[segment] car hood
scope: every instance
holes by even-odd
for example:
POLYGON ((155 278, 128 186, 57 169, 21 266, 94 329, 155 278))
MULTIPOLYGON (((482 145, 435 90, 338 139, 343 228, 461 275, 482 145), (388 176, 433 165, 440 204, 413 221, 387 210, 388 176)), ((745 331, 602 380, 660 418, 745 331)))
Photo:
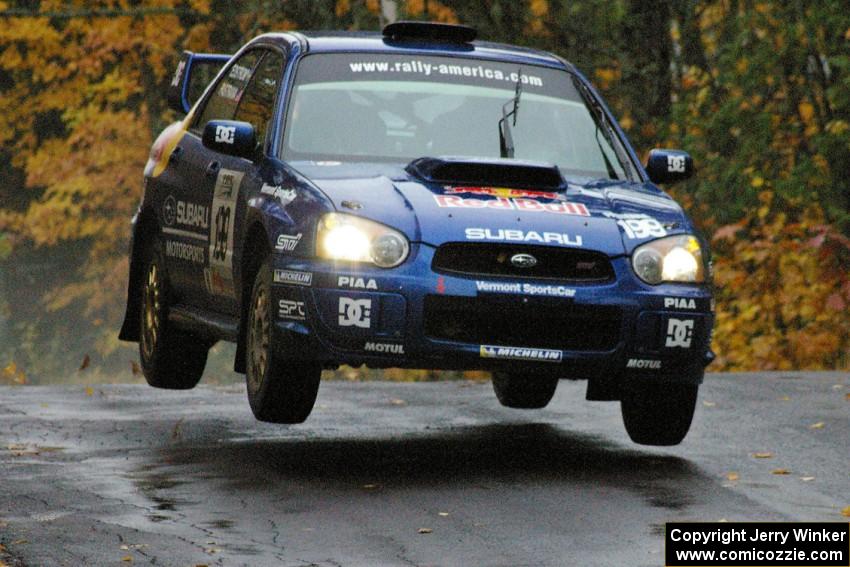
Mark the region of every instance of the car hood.
POLYGON ((664 235, 684 232, 689 225, 681 207, 667 195, 649 184, 613 181, 564 182, 561 186, 542 189, 507 189, 488 183, 470 184, 427 180, 401 167, 382 164, 302 164, 296 167, 330 198, 338 210, 377 221, 402 231, 412 241, 436 246, 448 242, 482 241, 577 246, 615 256, 630 253, 637 245, 664 235), (653 230, 640 230, 641 223, 654 218, 653 230))

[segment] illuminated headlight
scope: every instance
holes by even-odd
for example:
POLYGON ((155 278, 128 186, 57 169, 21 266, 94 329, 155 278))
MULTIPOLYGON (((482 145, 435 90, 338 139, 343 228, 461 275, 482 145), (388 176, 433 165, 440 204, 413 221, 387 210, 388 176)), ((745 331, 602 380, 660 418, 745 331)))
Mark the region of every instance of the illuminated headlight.
POLYGON ((637 248, 632 255, 632 265, 635 272, 642 281, 654 285, 664 282, 705 283, 705 265, 698 240, 693 235, 677 235, 656 240, 645 244, 637 248))
POLYGON ((323 216, 318 225, 317 244, 317 256, 327 259, 360 262, 369 262, 383 268, 389 268, 397 266, 405 260, 409 252, 409 244, 407 239, 402 233, 379 223, 351 215, 336 213, 331 213, 323 216))

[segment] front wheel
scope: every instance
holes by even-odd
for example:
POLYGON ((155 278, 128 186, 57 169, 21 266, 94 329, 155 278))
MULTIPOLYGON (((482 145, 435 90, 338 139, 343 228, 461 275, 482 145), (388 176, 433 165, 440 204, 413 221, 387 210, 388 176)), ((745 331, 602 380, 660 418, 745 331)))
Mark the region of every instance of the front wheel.
POLYGON ((699 386, 695 384, 668 384, 647 384, 624 392, 621 402, 621 412, 626 430, 632 441, 639 444, 659 446, 679 445, 689 431, 695 409, 699 386))
POLYGON ((520 409, 538 409, 546 407, 554 395, 559 381, 558 376, 540 375, 531 375, 502 372, 493 372, 492 377, 493 388, 499 402, 506 407, 520 409))
POLYGON ((304 422, 311 412, 317 396, 321 374, 321 366, 315 362, 287 359, 279 353, 284 350, 273 346, 273 309, 271 293, 271 267, 267 260, 260 268, 255 279, 249 307, 246 350, 247 358, 246 379, 249 402, 253 413, 258 420, 275 423, 293 424, 304 422))
POLYGON ((181 390, 194 388, 201 378, 206 364, 209 344, 191 335, 180 332, 173 328, 168 319, 169 301, 168 279, 164 264, 161 259, 156 241, 154 241, 144 272, 144 279, 142 283, 139 351, 142 370, 149 385, 157 388, 181 390))

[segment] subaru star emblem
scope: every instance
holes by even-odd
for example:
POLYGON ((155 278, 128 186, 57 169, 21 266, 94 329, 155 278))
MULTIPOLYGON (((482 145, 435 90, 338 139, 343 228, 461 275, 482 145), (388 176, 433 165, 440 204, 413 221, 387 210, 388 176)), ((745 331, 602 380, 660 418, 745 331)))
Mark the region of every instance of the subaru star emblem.
POLYGON ((529 254, 522 253, 513 255, 510 260, 512 265, 518 268, 531 268, 537 265, 537 259, 533 256, 529 254))

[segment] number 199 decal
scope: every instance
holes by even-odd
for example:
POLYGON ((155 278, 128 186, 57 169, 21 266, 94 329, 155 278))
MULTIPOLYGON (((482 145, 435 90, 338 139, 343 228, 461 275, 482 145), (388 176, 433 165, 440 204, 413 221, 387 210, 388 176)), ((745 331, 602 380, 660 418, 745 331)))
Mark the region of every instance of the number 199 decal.
POLYGON ((210 265, 205 276, 206 283, 209 293, 216 295, 233 295, 234 291, 233 274, 233 257, 235 210, 239 189, 243 176, 243 172, 221 169, 218 175, 215 186, 212 207, 212 217, 209 250, 209 259, 210 265))

